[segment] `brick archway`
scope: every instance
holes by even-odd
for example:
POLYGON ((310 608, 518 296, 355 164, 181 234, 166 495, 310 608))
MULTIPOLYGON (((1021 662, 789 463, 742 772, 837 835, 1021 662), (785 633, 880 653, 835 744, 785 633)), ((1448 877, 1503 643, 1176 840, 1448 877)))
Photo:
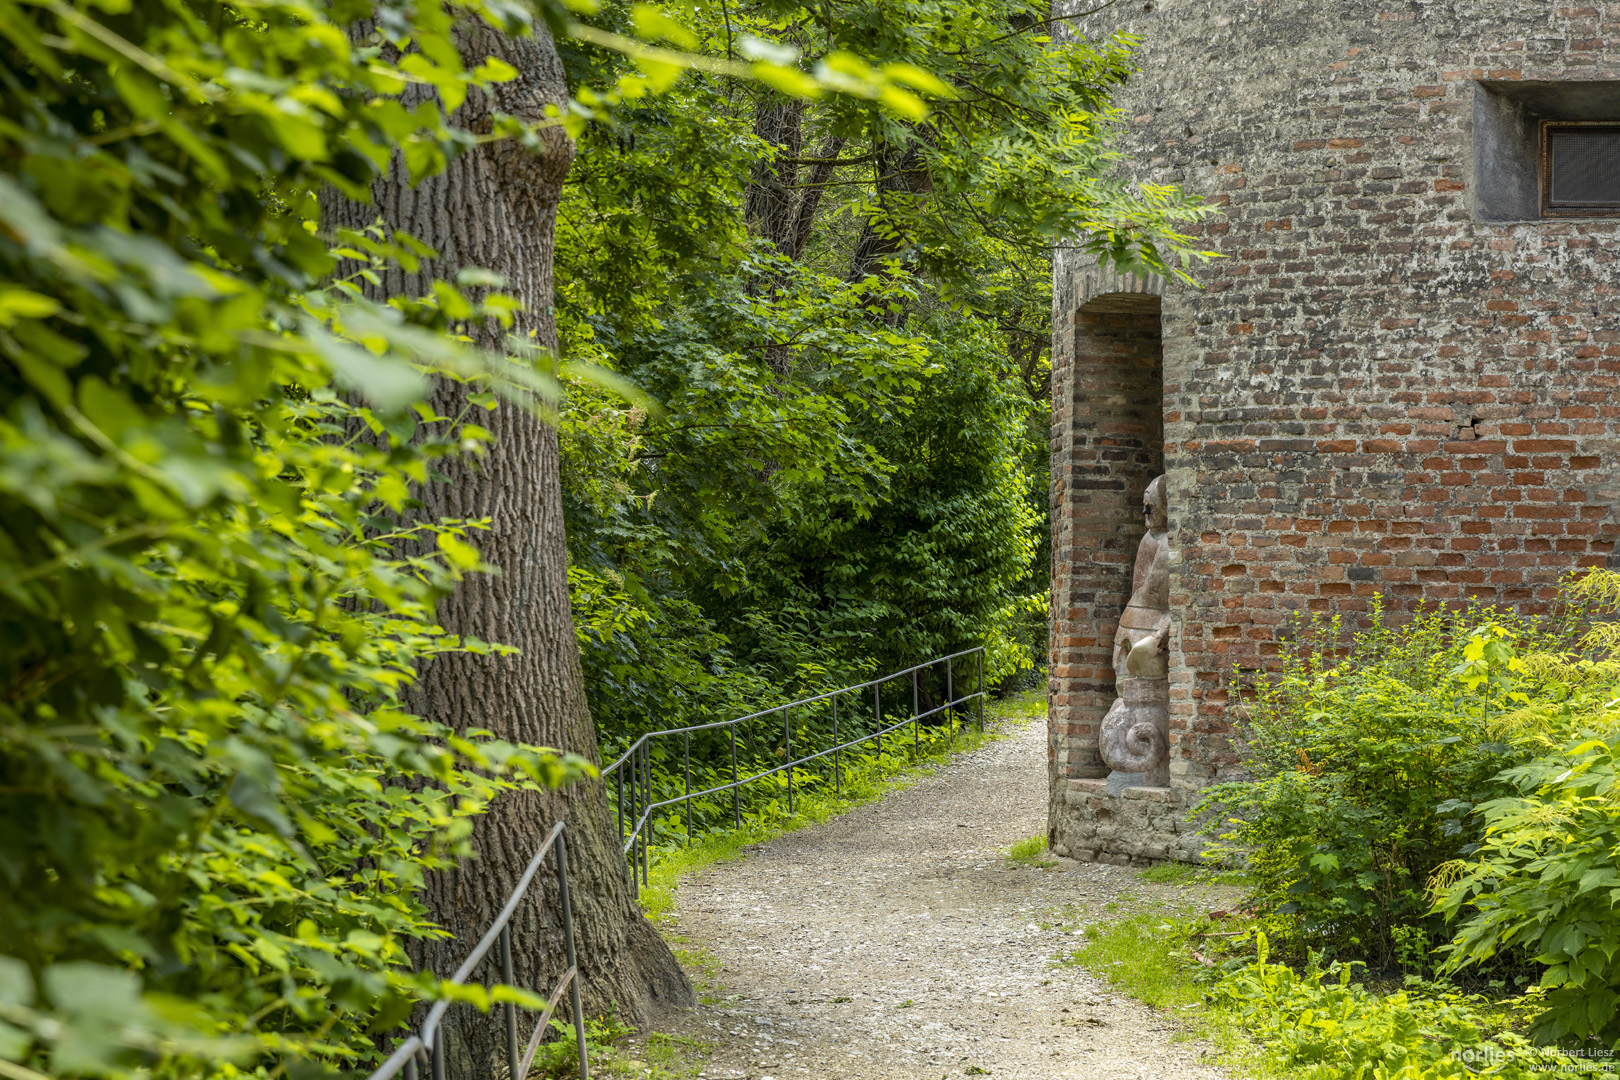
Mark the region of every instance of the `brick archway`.
POLYGON ((1148 481, 1164 471, 1164 377, 1160 295, 1140 288, 1089 295, 1073 315, 1055 359, 1052 464, 1053 575, 1050 686, 1050 750, 1056 778, 1103 777, 1109 771, 1097 752, 1097 730, 1116 693, 1111 646, 1119 615, 1130 596, 1133 557, 1142 533, 1141 494, 1148 481))

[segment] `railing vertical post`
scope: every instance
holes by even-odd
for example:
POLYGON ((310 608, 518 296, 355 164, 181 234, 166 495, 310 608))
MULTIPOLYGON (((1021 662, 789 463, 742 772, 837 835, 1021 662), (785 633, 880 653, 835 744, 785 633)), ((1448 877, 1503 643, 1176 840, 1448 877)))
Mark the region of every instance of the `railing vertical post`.
POLYGON ((653 831, 653 819, 648 808, 652 803, 646 792, 648 786, 646 756, 648 756, 648 745, 642 745, 642 752, 635 756, 635 786, 640 794, 640 813, 637 817, 637 822, 643 828, 635 834, 635 896, 638 900, 642 899, 642 888, 646 883, 646 833, 653 831))
POLYGON ((881 691, 881 683, 874 686, 874 709, 877 751, 880 758, 882 751, 881 691))
POLYGON ((980 646, 976 652, 978 698, 977 702, 978 726, 982 734, 984 730, 984 702, 985 688, 983 684, 983 663, 984 657, 983 646, 980 646))
POLYGON ((685 776, 685 801, 687 841, 687 847, 691 846, 693 829, 692 825, 691 790, 690 733, 686 732, 683 737, 683 752, 685 776))
POLYGON ((740 830, 740 790, 738 786, 736 731, 734 724, 727 727, 730 733, 731 767, 732 789, 734 816, 734 826, 740 830))
POLYGON ((633 792, 632 803, 634 815, 631 821, 631 827, 634 831, 631 837, 630 854, 631 875, 638 899, 640 887, 640 848, 642 804, 641 760, 642 748, 637 747, 627 765, 630 775, 630 786, 633 792))
MULTIPOLYGON (((840 746, 838 715, 837 709, 839 697, 835 694, 832 698, 832 731, 835 748, 840 746)), ((834 749, 835 777, 835 792, 841 796, 841 749, 834 749)))
MULTIPOLYGON (((503 1005, 507 1044, 508 1077, 515 1078, 519 1075, 519 1058, 516 1007, 513 1002, 509 1001, 503 1005)), ((514 974, 510 924, 502 927, 499 940, 502 981, 510 987, 515 981, 514 974)))
POLYGON ((918 671, 912 670, 912 722, 914 734, 914 755, 920 748, 920 724, 918 718, 919 708, 918 685, 918 671))
POLYGON ((643 814, 648 815, 640 831, 641 871, 641 885, 646 886, 648 882, 649 835, 654 825, 648 810, 652 801, 650 774, 650 743, 644 745, 641 757, 642 805, 643 814))
POLYGON ((615 774, 617 797, 619 839, 621 848, 623 848, 625 811, 624 800, 624 783, 623 776, 625 769, 621 767, 615 774))
POLYGON ((794 790, 791 739, 791 732, 790 709, 783 707, 785 751, 787 764, 788 809, 791 816, 794 812, 794 790))
MULTIPOLYGON (((580 977, 578 970, 567 868, 566 831, 557 839, 557 859, 559 890, 563 915, 565 944, 565 957, 568 968, 574 972, 570 985, 570 994, 576 1038, 580 1080, 588 1080, 588 1059, 586 1042, 585 1021, 581 1002, 580 977)), ((516 1076, 515 1068, 511 1076, 516 1076)))
POLYGON ((418 1080, 418 1070, 414 1054, 407 1059, 404 1065, 404 1076, 405 1080, 418 1080))
POLYGON ((955 732, 955 705, 953 675, 953 660, 948 655, 946 659, 947 669, 947 709, 953 737, 955 732))
POLYGON ((431 1072, 432 1080, 445 1080, 445 1070, 442 1035, 442 1030, 436 1033, 431 1059, 431 1072))

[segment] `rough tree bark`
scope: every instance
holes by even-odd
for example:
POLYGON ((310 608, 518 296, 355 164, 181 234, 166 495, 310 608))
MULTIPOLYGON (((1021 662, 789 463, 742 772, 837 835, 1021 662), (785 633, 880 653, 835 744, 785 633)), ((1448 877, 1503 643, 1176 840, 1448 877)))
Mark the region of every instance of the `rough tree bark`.
MULTIPOLYGON (((775 160, 761 160, 754 165, 744 196, 744 219, 753 233, 766 239, 782 254, 793 258, 797 222, 795 186, 798 172, 796 160, 800 152, 804 102, 768 95, 756 108, 754 134, 779 148, 775 160)), ((782 345, 766 344, 764 358, 776 376, 786 378, 792 371, 792 352, 782 345)), ((760 295, 774 296, 783 284, 783 275, 774 271, 761 274, 750 284, 750 291, 760 295)))
MULTIPOLYGON (((519 647, 519 657, 452 656, 437 660, 425 670, 408 703, 415 711, 460 729, 485 728, 506 739, 550 746, 599 760, 594 728, 587 706, 569 603, 556 431, 521 410, 503 405, 479 419, 498 439, 483 462, 459 461, 440 466, 449 479, 420 489, 424 518, 492 518, 492 530, 470 536, 501 574, 468 578, 438 612, 446 630, 519 647)), ((587 1011, 594 1015, 615 1003, 622 1017, 642 1024, 656 1003, 691 1004, 692 989, 668 948, 638 910, 601 781, 585 781, 557 793, 508 795, 477 821, 472 842, 478 858, 428 882, 427 902, 454 938, 425 946, 417 962, 448 976, 478 939, 554 822, 566 816, 574 917, 587 1011)), ((554 349, 553 230, 563 182, 575 149, 561 129, 551 129, 542 155, 505 142, 483 145, 452 163, 444 173, 411 187, 399 157, 373 188, 374 205, 361 205, 333 196, 322 207, 328 227, 364 228, 379 218, 434 247, 441 256, 412 275, 397 269, 372 291, 375 296, 426 294, 435 276, 452 280, 458 267, 484 267, 500 273, 523 306, 514 330, 554 349)), ((496 55, 520 71, 520 78, 503 86, 493 107, 532 121, 567 96, 562 65, 548 36, 513 41, 469 19, 462 44, 471 64, 496 55)), ((546 993, 565 967, 553 876, 513 920, 518 984, 546 993)), ((499 1018, 459 1007, 448 1047, 471 1076, 495 1075, 499 1018)), ((445 380, 434 391, 433 405, 441 415, 456 415, 465 407, 465 386, 445 380)), ((457 118, 472 130, 488 130, 492 103, 473 95, 457 118)), ((500 349, 505 332, 487 327, 471 331, 483 347, 500 349)))
POLYGON ((796 261, 803 252, 808 242, 825 189, 837 166, 837 159, 846 141, 843 137, 829 137, 814 154, 818 161, 813 165, 797 202, 791 250, 786 253, 796 261))
POLYGON ((793 257, 796 228, 796 196, 797 165, 788 159, 796 159, 800 152, 804 102, 768 95, 756 108, 754 133, 763 140, 778 147, 777 160, 761 160, 754 165, 745 194, 744 217, 752 231, 768 240, 783 254, 793 257))

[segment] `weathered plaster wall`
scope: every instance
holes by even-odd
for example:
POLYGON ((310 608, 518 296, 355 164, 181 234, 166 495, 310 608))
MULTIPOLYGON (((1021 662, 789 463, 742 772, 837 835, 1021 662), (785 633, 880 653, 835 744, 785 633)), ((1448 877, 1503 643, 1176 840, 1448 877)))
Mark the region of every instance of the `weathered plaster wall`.
POLYGON ((1052 755, 1054 841, 1081 827, 1068 798, 1072 782, 1097 774, 1091 733, 1111 698, 1111 673, 1097 666, 1096 641, 1111 639, 1118 608, 1103 612, 1109 574, 1125 576, 1141 527, 1096 518, 1081 481, 1093 482, 1076 435, 1075 400, 1093 342, 1081 308, 1113 293, 1162 293, 1164 457, 1170 481, 1173 548, 1171 753, 1172 797, 1182 803, 1203 784, 1234 774, 1225 684, 1234 667, 1260 669, 1276 654, 1278 635, 1295 612, 1364 612, 1376 592, 1400 606, 1481 596, 1532 609, 1548 602, 1560 575, 1581 565, 1615 564, 1620 528, 1620 224, 1611 219, 1488 221, 1474 200, 1477 83, 1620 79, 1620 3, 1571 6, 1534 0, 1133 0, 1079 22, 1089 32, 1124 30, 1143 38, 1141 76, 1123 96, 1131 167, 1139 178, 1179 183, 1210 200, 1219 213, 1192 231, 1223 258, 1198 271, 1203 291, 1115 277, 1062 252, 1056 268, 1054 365, 1052 755))

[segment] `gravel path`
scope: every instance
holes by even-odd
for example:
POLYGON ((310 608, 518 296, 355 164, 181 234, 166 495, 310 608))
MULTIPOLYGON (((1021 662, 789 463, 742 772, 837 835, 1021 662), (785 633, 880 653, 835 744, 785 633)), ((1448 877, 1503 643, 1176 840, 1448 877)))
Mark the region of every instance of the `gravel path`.
POLYGON ((1174 1021, 1107 990, 1103 981, 1080 969, 1052 963, 1076 945, 1074 925, 1110 918, 1143 902, 1219 900, 1214 894, 1142 883, 1130 869, 1088 864, 1049 870, 1005 866, 1009 846, 1046 830, 1045 724, 1037 720, 871 806, 759 846, 749 858, 708 868, 679 887, 676 932, 713 958, 719 1001, 686 1014, 679 1029, 713 1046, 700 1075, 711 1080, 789 1080, 805 1076, 835 1080, 918 1080, 983 1074, 1020 1080, 1222 1077, 1222 1072, 1201 1064, 1198 1044, 1172 1041, 1174 1021))

